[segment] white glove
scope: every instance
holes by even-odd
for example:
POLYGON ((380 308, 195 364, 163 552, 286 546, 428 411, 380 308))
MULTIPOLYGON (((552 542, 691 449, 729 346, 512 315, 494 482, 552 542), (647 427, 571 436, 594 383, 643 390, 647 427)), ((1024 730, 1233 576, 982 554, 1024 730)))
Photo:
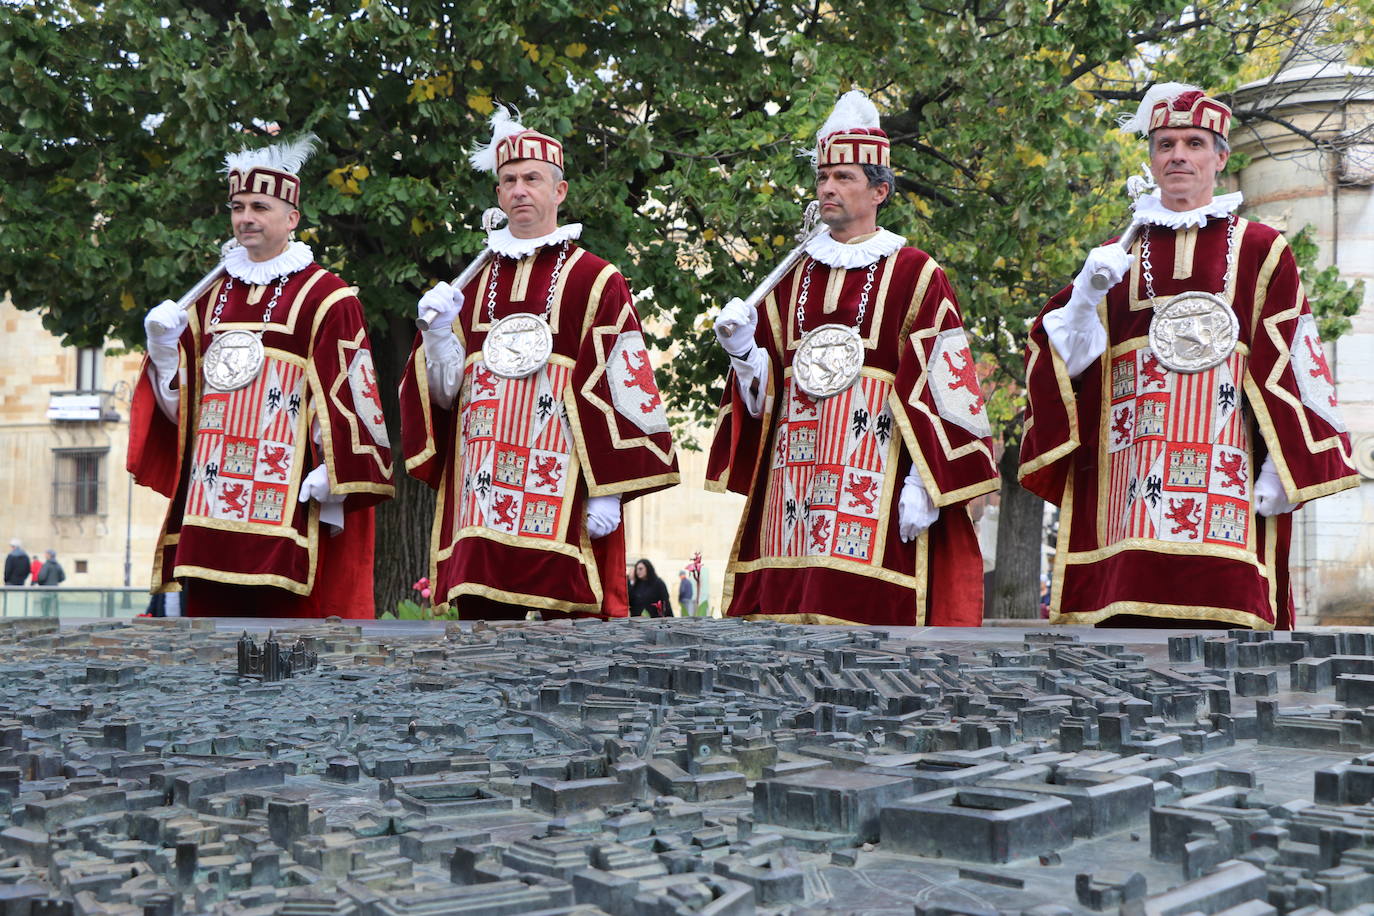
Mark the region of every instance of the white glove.
POLYGON ((1107 292, 1124 278, 1133 263, 1134 256, 1114 242, 1090 250, 1086 258, 1083 267, 1073 281, 1073 293, 1066 308, 1078 308, 1095 309, 1107 292), (1104 271, 1109 281, 1106 287, 1099 289, 1092 285, 1092 278, 1099 270, 1104 271))
POLYGON ((462 291, 443 281, 437 283, 420 298, 417 307, 417 316, 423 316, 431 310, 435 313, 429 323, 429 331, 437 331, 450 329, 465 301, 462 291))
POLYGON ((170 300, 164 300, 147 314, 144 323, 149 359, 154 369, 154 389, 159 406, 168 418, 176 423, 179 403, 179 390, 171 386, 177 380, 180 365, 179 338, 189 322, 189 313, 170 300))
POLYGON ((299 501, 303 503, 313 499, 323 504, 335 504, 344 502, 345 495, 336 495, 331 493, 326 464, 320 464, 310 471, 302 482, 299 493, 299 501))
POLYGON ((1107 334, 1097 314, 1097 307, 1110 288, 1120 282, 1130 268, 1134 257, 1114 242, 1091 250, 1073 283, 1070 298, 1066 305, 1045 315, 1043 325, 1051 344, 1064 361, 1070 378, 1075 378, 1106 350, 1107 334), (1090 280, 1100 269, 1105 269, 1110 283, 1103 289, 1096 289, 1090 280))
POLYGON ((1254 488, 1256 512, 1265 518, 1292 512, 1298 505, 1289 501, 1272 457, 1267 455, 1254 488))
POLYGON ((590 497, 587 504, 587 529, 591 538, 598 539, 606 536, 621 525, 621 498, 619 494, 608 496, 598 496, 590 497))
POLYGON ((925 487, 919 470, 914 463, 904 481, 899 500, 899 535, 903 543, 910 542, 926 530, 938 518, 939 510, 933 503, 925 487))
POLYGON ((758 321, 757 308, 746 308, 742 300, 733 297, 722 309, 714 324, 714 328, 718 341, 729 355, 745 359, 755 346, 754 337, 758 321))

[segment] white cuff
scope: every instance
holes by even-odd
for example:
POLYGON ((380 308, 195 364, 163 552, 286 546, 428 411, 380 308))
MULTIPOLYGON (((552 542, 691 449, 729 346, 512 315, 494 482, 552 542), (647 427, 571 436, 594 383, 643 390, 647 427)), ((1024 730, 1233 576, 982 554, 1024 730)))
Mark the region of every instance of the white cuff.
POLYGON ((431 400, 442 409, 449 409, 457 396, 461 383, 465 354, 450 326, 445 328, 422 332, 423 345, 425 350, 426 372, 431 400))
POLYGON ((588 533, 591 538, 598 539, 606 536, 621 525, 621 495, 616 495, 590 497, 587 504, 587 523, 588 533))
POLYGON ((1096 308, 1083 301, 1076 290, 1066 305, 1047 314, 1042 322, 1051 344, 1064 362, 1071 378, 1075 378, 1104 353, 1107 346, 1107 333, 1098 315, 1096 308))
POLYGON ((731 365, 734 371, 738 390, 751 417, 757 418, 761 416, 770 370, 770 362, 762 348, 755 346, 743 357, 730 356, 731 365))
POLYGON ((165 353, 159 353, 155 356, 150 352, 149 358, 152 387, 159 409, 172 423, 178 423, 179 416, 180 389, 170 388, 171 381, 178 379, 180 369, 179 354, 174 350, 170 360, 165 353))

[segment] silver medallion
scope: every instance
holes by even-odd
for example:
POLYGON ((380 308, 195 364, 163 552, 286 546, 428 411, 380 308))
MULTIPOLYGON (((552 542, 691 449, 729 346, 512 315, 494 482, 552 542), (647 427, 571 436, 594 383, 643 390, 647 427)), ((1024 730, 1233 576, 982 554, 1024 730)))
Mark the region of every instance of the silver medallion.
POLYGON ((261 371, 265 358, 264 349, 260 335, 244 330, 233 330, 217 334, 206 350, 203 359, 203 372, 206 382, 211 388, 221 391, 233 391, 251 384, 261 371))
POLYGON ((864 362, 864 347, 858 332, 853 328, 838 324, 825 324, 808 331, 802 338, 792 360, 793 376, 799 388, 812 398, 825 398, 843 392, 852 386, 859 376, 864 362))
POLYGON ((1203 292, 1186 292, 1173 297, 1161 306, 1157 306, 1151 320, 1149 335, 1151 349, 1166 368, 1179 373, 1194 373, 1214 367, 1228 358, 1236 347, 1239 331, 1239 322, 1228 301, 1220 296, 1203 292))
POLYGON ((499 376, 506 378, 523 378, 536 372, 546 364, 553 350, 552 333, 548 323, 540 316, 529 313, 517 313, 502 318, 493 324, 483 346, 483 355, 487 366, 499 376))

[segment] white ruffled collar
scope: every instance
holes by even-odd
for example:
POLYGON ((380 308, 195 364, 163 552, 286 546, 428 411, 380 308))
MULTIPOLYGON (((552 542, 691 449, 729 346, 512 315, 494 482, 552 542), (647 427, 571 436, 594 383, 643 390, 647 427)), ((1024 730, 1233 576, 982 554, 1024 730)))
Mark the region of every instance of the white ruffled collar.
POLYGON ((1237 210, 1243 202, 1243 192, 1239 191, 1215 197, 1207 205, 1186 211, 1177 211, 1166 208, 1156 192, 1136 198, 1132 206, 1134 211, 1133 221, 1138 224, 1150 224, 1173 229, 1181 229, 1204 226, 1211 218, 1228 216, 1237 210))
POLYGON ((565 241, 579 239, 583 226, 579 223, 572 223, 560 227, 546 235, 534 238, 518 238, 512 235, 508 227, 489 230, 486 243, 488 248, 497 254, 516 259, 522 258, 532 253, 541 247, 559 244, 565 241))
POLYGON ((313 262, 313 252, 309 245, 298 241, 292 241, 284 252, 269 260, 260 262, 251 260, 247 250, 240 246, 232 248, 225 256, 224 263, 225 270, 234 278, 253 285, 267 285, 286 275, 299 271, 313 262))
POLYGON ((905 246, 906 239, 880 227, 875 233, 860 241, 848 243, 839 242, 832 237, 828 229, 809 240, 805 246, 806 253, 817 261, 831 268, 852 269, 867 266, 882 258, 889 256, 905 246))

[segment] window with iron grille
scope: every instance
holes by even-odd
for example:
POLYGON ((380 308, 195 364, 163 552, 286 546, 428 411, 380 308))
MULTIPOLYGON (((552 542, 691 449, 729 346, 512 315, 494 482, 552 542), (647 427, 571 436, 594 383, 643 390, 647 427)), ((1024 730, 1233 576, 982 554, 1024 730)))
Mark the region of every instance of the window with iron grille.
POLYGON ((86 516, 106 514, 104 477, 105 471, 105 459, 109 449, 54 449, 53 512, 55 516, 86 516))

